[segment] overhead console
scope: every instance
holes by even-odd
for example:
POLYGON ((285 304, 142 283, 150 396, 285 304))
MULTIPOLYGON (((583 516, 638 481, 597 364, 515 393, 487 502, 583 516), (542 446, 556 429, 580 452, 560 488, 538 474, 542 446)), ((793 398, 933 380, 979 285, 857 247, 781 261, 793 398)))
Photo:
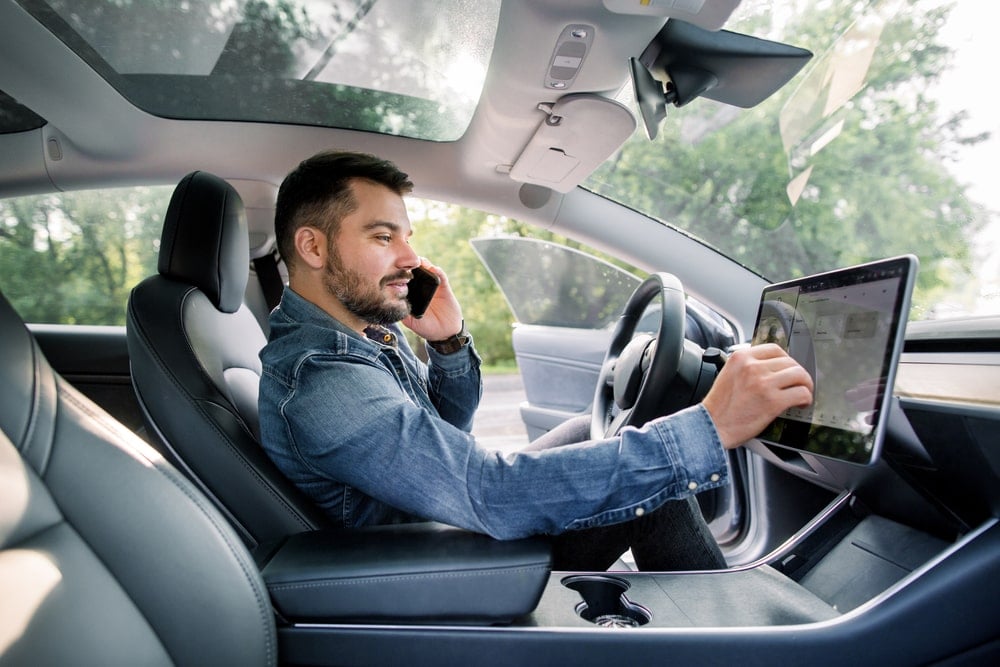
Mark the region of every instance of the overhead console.
MULTIPOLYGON (((605 0, 605 7, 613 12, 671 17, 652 42, 628 62, 622 62, 622 82, 630 81, 647 136, 653 140, 669 106, 683 106, 700 96, 747 109, 763 101, 791 79, 813 55, 806 50, 719 29, 739 2, 735 0, 706 0, 633 2, 605 0)), ((544 79, 544 86, 554 94, 567 94, 538 102, 540 125, 513 165, 500 165, 498 170, 523 183, 565 193, 579 185, 631 137, 638 124, 631 110, 602 91, 574 91, 577 76, 586 66, 586 59, 595 38, 593 26, 575 23, 565 27, 556 40, 544 79)))

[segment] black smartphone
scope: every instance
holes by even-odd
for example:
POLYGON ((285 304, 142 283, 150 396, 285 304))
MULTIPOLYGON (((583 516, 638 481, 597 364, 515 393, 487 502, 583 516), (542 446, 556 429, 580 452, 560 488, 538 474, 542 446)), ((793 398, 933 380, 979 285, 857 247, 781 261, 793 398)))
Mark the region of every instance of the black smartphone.
POLYGON ((440 282, 437 275, 421 267, 416 267, 412 272, 414 277, 409 281, 407 299, 410 303, 411 315, 418 319, 422 317, 426 311, 440 282))

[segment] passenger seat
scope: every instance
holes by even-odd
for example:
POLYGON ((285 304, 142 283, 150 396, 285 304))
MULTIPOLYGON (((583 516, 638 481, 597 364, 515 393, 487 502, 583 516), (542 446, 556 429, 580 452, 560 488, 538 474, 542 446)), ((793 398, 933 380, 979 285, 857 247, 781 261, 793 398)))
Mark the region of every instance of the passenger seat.
POLYGON ((22 665, 269 665, 277 663, 277 645, 274 618, 263 581, 241 539, 200 492, 139 437, 128 431, 54 372, 9 302, 0 294, 0 663, 22 665))

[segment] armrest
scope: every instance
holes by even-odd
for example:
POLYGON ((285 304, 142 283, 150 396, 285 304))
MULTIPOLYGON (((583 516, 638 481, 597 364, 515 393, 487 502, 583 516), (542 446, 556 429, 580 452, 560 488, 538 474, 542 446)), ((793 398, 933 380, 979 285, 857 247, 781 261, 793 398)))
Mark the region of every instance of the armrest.
POLYGON ((551 566, 549 541, 539 538, 505 541, 439 524, 419 523, 350 530, 323 530, 296 534, 275 545, 257 550, 257 561, 277 611, 291 623, 334 621, 397 621, 507 622, 534 609, 547 582, 551 566))

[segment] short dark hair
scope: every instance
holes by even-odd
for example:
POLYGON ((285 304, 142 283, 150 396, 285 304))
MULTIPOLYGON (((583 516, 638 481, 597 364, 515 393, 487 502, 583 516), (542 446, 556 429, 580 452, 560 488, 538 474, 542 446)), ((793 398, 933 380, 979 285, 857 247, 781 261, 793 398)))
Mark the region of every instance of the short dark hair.
POLYGON ((369 154, 341 151, 323 151, 301 162, 283 181, 278 192, 275 213, 275 231, 279 252, 290 269, 295 257, 294 236, 298 228, 307 225, 321 229, 331 240, 336 233, 341 219, 356 209, 357 204, 351 189, 352 180, 361 179, 385 186, 402 197, 412 191, 413 185, 407 174, 402 172, 391 162, 369 154))

